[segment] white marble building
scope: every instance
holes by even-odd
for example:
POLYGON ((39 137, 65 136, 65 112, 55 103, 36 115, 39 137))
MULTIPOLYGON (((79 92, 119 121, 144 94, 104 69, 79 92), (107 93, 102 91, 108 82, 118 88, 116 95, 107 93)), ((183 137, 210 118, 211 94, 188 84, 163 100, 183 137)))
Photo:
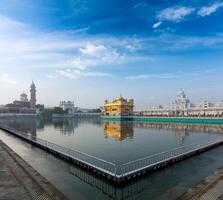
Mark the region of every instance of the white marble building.
POLYGON ((67 110, 68 110, 68 114, 72 114, 76 112, 77 112, 78 108, 77 110, 77 107, 74 106, 74 102, 72 101, 60 101, 59 107, 61 107, 64 111, 67 110))
POLYGON ((211 102, 205 101, 197 103, 192 103, 189 99, 184 92, 184 91, 180 90, 177 94, 177 96, 175 100, 168 105, 164 106, 150 107, 136 111, 136 115, 137 114, 152 116, 186 116, 209 117, 207 116, 212 117, 212 116, 219 117, 223 117, 223 101, 217 102, 211 102))

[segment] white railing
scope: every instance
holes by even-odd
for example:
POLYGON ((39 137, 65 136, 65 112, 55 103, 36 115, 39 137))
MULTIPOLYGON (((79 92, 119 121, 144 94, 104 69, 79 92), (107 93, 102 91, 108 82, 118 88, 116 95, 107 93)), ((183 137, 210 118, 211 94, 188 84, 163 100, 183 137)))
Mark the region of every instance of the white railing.
POLYGON ((158 164, 172 159, 177 158, 184 155, 189 154, 200 149, 202 149, 213 145, 218 143, 223 142, 223 137, 221 136, 217 137, 215 137, 206 139, 201 141, 200 142, 187 145, 171 150, 160 153, 150 156, 143 158, 137 160, 131 161, 122 165, 122 169, 121 175, 124 176, 133 173, 133 172, 141 170, 146 167, 147 168, 153 167, 154 166, 158 164))
POLYGON ((115 164, 96 157, 79 151, 64 147, 48 141, 31 136, 29 133, 25 133, 16 129, 7 127, 8 126, 1 125, 1 127, 5 130, 9 131, 16 135, 32 142, 40 145, 47 148, 55 151, 59 153, 68 157, 86 164, 99 170, 108 174, 115 176, 116 172, 116 166, 115 164))
POLYGON ((155 166, 169 160, 177 158, 194 152, 198 150, 203 149, 216 144, 223 142, 223 136, 216 137, 212 137, 201 141, 200 142, 187 145, 174 149, 143 158, 125 163, 126 164, 117 165, 113 163, 82 152, 68 148, 49 142, 45 140, 34 137, 27 133, 8 127, 4 125, 0 125, 0 128, 4 129, 18 136, 37 144, 41 145, 41 146, 59 153, 67 157, 81 162, 99 170, 110 175, 114 177, 119 178, 130 175, 138 171, 155 166))

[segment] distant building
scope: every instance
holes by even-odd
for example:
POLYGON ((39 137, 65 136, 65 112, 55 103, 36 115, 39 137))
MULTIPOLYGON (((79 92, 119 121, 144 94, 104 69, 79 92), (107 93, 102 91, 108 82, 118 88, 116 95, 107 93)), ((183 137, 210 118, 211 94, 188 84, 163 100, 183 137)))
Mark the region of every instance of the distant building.
POLYGON ((36 113, 39 114, 39 115, 44 113, 45 109, 43 104, 37 104, 36 107, 36 113))
POLYGON ((175 110, 184 110, 190 107, 191 103, 187 96, 186 95, 183 90, 180 90, 177 94, 176 100, 172 102, 169 106, 170 109, 175 110))
POLYGON ((110 102, 107 101, 109 100, 105 100, 104 108, 104 112, 103 114, 107 116, 131 116, 133 115, 134 101, 133 99, 128 100, 121 97, 120 97, 110 102))
POLYGON ((60 101, 59 107, 61 107, 64 111, 68 111, 68 114, 71 114, 77 112, 77 107, 74 106, 74 102, 72 101, 60 101))
POLYGON ((12 114, 36 114, 36 88, 34 82, 32 82, 30 89, 30 100, 28 100, 28 95, 23 92, 20 96, 20 100, 16 100, 9 104, 0 107, 0 113, 1 115, 12 114))
POLYGON ((201 117, 223 117, 223 101, 219 102, 211 102, 205 101, 197 103, 192 103, 189 99, 184 92, 184 91, 180 90, 177 94, 176 100, 175 100, 168 105, 165 106, 149 107, 140 110, 136 110, 135 113, 138 114, 150 116, 182 116, 201 117))

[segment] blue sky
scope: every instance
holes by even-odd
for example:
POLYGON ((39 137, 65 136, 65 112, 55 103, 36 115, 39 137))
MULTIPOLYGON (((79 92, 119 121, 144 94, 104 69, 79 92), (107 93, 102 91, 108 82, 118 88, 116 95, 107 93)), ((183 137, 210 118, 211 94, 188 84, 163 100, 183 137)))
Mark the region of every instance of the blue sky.
POLYGON ((137 106, 155 105, 168 103, 174 99, 176 92, 180 89, 184 89, 192 101, 200 101, 204 100, 219 101, 223 99, 223 83, 222 79, 223 65, 223 1, 209 0, 198 1, 194 0, 189 1, 183 0, 115 0, 111 1, 105 0, 1 0, 0 7, 0 85, 1 97, 0 104, 4 104, 19 98, 19 94, 24 91, 28 93, 30 84, 33 79, 37 85, 38 95, 38 102, 47 105, 57 105, 60 100, 74 100, 77 105, 83 107, 100 107, 106 98, 111 99, 121 94, 125 97, 134 98, 137 106))

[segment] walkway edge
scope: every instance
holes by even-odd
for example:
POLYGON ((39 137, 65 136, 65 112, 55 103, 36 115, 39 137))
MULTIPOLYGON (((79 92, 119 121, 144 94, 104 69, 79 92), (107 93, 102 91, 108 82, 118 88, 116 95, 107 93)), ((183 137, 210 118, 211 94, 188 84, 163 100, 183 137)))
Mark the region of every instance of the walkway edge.
POLYGON ((218 137, 210 138, 203 140, 199 142, 184 146, 171 150, 157 154, 148 157, 124 164, 120 165, 113 165, 112 163, 104 161, 88 155, 70 149, 35 137, 35 138, 28 134, 5 126, 0 126, 0 129, 10 133, 45 150, 69 162, 73 163, 78 166, 94 173, 112 182, 116 185, 122 185, 144 175, 168 166, 191 157, 202 152, 206 151, 219 145, 223 144, 223 137, 218 137))
MULTIPOLYGON (((15 164, 19 166, 21 170, 23 170, 26 175, 30 178, 32 182, 40 188, 43 192, 44 197, 47 197, 44 199, 49 199, 54 200, 52 199, 59 200, 67 200, 67 199, 63 193, 61 192, 54 186, 45 178, 40 174, 33 168, 8 146, 3 142, 0 139, 0 144, 2 147, 13 160, 15 163, 15 164)), ((18 175, 18 177, 16 178, 20 179, 20 180, 27 191, 30 191, 29 185, 25 184, 23 181, 23 177, 18 175)), ((33 197, 38 194, 35 194, 36 191, 33 191, 30 195, 33 197)))

